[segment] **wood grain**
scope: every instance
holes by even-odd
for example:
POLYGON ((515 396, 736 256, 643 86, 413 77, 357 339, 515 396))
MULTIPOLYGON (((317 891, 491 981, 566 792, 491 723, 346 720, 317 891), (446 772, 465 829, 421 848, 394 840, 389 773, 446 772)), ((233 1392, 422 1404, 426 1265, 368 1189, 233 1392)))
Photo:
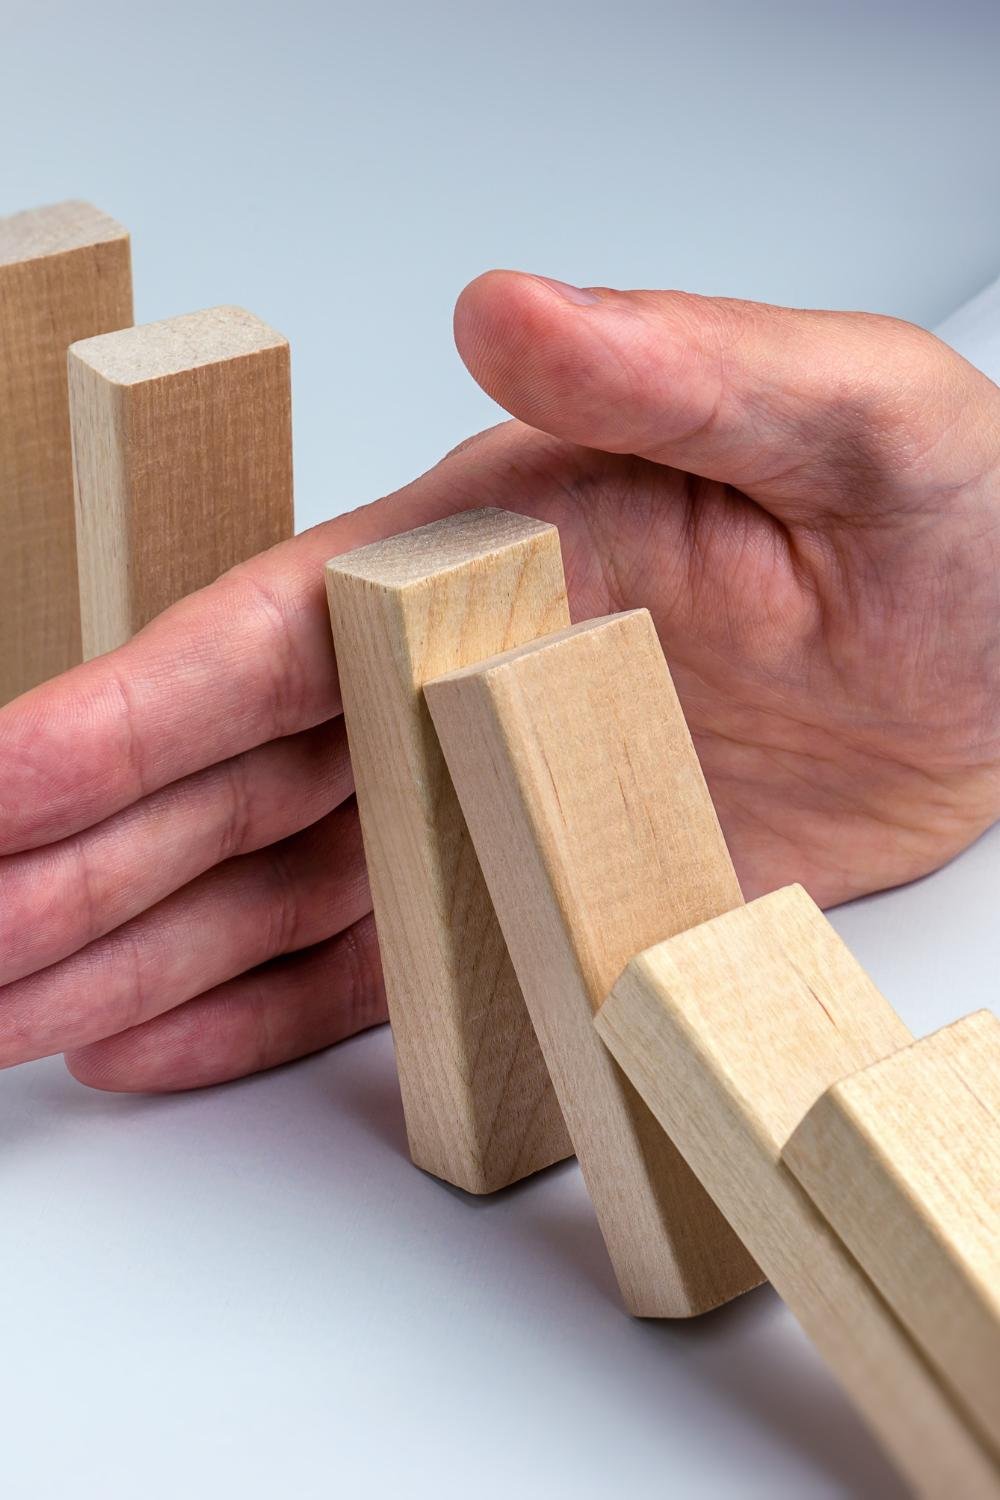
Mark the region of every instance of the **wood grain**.
POLYGON ((802 889, 790 886, 649 949, 631 961, 596 1018, 595 1028, 818 1347, 865 1418, 920 1494, 967 1499, 1000 1495, 1000 1477, 992 1457, 890 1308, 780 1158, 789 1135, 818 1097, 836 1081, 910 1044, 910 1033, 802 889))
POLYGON ((334 559, 326 568, 330 611, 411 1154, 417 1165, 473 1193, 488 1193, 570 1154, 569 1140, 420 690, 427 678, 561 626, 569 619, 558 534, 551 526, 494 509, 464 513, 334 559))
POLYGON ((132 290, 129 236, 120 224, 87 203, 66 202, 0 219, 0 514, 5 542, 0 561, 0 704, 81 661, 81 640, 66 361, 67 349, 72 341, 126 326, 132 321, 132 290))
POLYGON ((74 343, 68 354, 75 478, 83 650, 87 658, 117 647, 168 606, 209 583, 236 564, 290 536, 293 529, 290 373, 288 341, 254 316, 240 308, 221 307, 74 343))
POLYGON ((1000 1019, 982 1010, 837 1083, 815 1103, 784 1147, 783 1159, 995 1447, 1000 1454, 1000 1019))
POLYGON ((627 1307, 644 1316, 690 1316, 736 1295, 761 1280, 757 1268, 596 1037, 592 1014, 629 957, 639 949, 743 900, 651 620, 642 610, 576 627, 427 684, 426 695, 505 937, 561 1103, 627 1307))

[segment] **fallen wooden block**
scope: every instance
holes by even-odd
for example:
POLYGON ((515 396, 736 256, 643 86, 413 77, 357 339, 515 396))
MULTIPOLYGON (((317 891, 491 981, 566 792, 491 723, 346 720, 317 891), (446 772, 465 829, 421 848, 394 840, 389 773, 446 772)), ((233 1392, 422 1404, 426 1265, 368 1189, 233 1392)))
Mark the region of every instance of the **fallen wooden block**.
POLYGON ((909 1046, 911 1035, 803 890, 790 886, 649 949, 632 960, 596 1017, 597 1031, 842 1382, 848 1394, 920 1493, 963 1500, 1000 1494, 994 1458, 879 1292, 780 1158, 791 1133, 821 1094, 840 1079, 909 1046))
POLYGON ((968 1017, 835 1084, 812 1106, 785 1146, 781 1156, 939 1372, 1000 1454, 1000 1020, 986 1010, 968 1017))
POLYGON ((129 238, 123 226, 87 203, 67 202, 0 219, 0 512, 4 541, 0 562, 0 704, 81 661, 81 643, 66 363, 67 348, 73 341, 122 327, 132 322, 132 289, 129 238))
POLYGON ((592 1013, 627 960, 639 948, 741 903, 741 893, 649 613, 638 611, 581 625, 426 684, 426 697, 612 1259, 626 1305, 639 1316, 689 1316, 725 1301, 760 1281, 759 1270, 595 1036, 592 1013))
POLYGON ((220 307, 77 342, 69 350, 69 381, 75 476, 83 651, 86 659, 119 646, 169 605, 208 584, 236 564, 290 536, 293 530, 290 374, 288 342, 253 315, 238 308, 220 307))
POLYGON ((558 533, 554 527, 496 509, 464 513, 337 557, 326 566, 330 613, 411 1154, 418 1166, 473 1193, 488 1193, 569 1155, 572 1149, 420 690, 427 678, 557 628, 569 620, 558 533))

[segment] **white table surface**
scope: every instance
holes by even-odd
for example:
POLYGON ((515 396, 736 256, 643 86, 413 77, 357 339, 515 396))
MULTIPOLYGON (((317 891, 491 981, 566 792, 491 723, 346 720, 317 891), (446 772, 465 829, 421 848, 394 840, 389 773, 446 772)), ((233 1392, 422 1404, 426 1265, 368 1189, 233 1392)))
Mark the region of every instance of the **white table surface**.
MULTIPOLYGON (((619 1308, 611 1272, 575 1162, 486 1200, 468 1199, 408 1164, 389 1034, 380 1029, 306 1062, 220 1089, 159 1099, 109 1097, 78 1087, 55 1059, 10 1072, 0 1084, 0 1152, 5 1220, 0 1306, 4 1493, 21 1500, 271 1496, 509 1500, 511 1496, 659 1500, 666 1496, 869 1496, 890 1500, 903 1490, 794 1320, 768 1288, 693 1323, 631 1321, 619 1308)), ((1000 827, 949 867, 916 885, 839 909, 833 920, 857 955, 918 1034, 996 1000, 1000 958, 1000 827)))
MULTIPOLYGON (((298 512, 303 525, 402 482, 495 414, 450 351, 448 308, 462 282, 489 264, 514 264, 581 281, 670 286, 816 305, 872 307, 931 323, 995 274, 1000 256, 998 9, 972 0, 937 6, 724 0, 479 6, 180 0, 156 9, 118 0, 1 0, 0 121, 6 142, 0 213, 67 196, 89 196, 135 231, 138 317, 148 319, 224 301, 243 302, 290 334, 295 349, 298 512)), ((389 1035, 380 1030, 299 1065, 224 1088, 169 1098, 115 1098, 82 1089, 54 1059, 0 1075, 0 1492, 6 1500, 384 1500, 458 1500, 867 1496, 893 1500, 898 1482, 792 1319, 767 1288, 693 1324, 645 1324, 624 1316, 575 1163, 486 1201, 471 1200, 415 1171, 407 1162, 389 1035)), ((932 879, 837 911, 835 923, 916 1033, 998 1000, 1000 828, 932 879)), ((950 328, 956 344, 1000 373, 997 299, 950 328)))

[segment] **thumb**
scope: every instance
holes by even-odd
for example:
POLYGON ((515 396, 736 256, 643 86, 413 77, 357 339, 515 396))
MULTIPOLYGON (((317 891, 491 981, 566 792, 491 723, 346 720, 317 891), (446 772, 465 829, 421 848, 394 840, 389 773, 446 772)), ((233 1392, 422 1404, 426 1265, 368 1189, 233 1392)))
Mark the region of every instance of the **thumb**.
POLYGON ((520 273, 496 271, 477 278, 461 295, 455 312, 455 342, 477 383, 518 419, 553 435, 608 452, 630 453, 738 487, 787 520, 859 519, 859 512, 939 501, 941 485, 960 491, 1000 464, 1000 390, 930 333, 898 320, 866 314, 805 311, 676 292, 582 289, 520 273))

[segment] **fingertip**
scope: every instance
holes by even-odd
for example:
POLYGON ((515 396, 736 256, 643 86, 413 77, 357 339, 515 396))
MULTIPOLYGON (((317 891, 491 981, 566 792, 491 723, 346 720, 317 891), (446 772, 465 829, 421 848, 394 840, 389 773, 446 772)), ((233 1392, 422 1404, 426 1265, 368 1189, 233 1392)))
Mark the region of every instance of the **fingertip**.
POLYGON ((597 390, 603 401, 615 385, 622 365, 608 344, 615 344, 613 315, 610 326, 605 314, 622 300, 620 293, 580 288, 537 274, 497 269, 477 277, 461 292, 454 314, 455 343, 462 358, 476 382, 506 410, 531 426, 584 443, 590 440, 589 395, 597 390))
MULTIPOLYGON (((68 1072, 74 1080, 89 1088, 107 1092, 126 1092, 116 1080, 113 1060, 109 1055, 109 1051, 102 1043, 89 1045, 65 1054, 63 1060, 68 1072)), ((141 1091, 141 1084, 138 1089, 131 1091, 141 1091)))
POLYGON ((455 343, 467 365, 474 361, 478 353, 498 341, 506 341, 513 331, 537 337, 552 333, 562 326, 567 315, 579 309, 597 306, 611 294, 608 290, 579 287, 563 281, 534 273, 497 269, 484 272, 467 285, 458 298, 454 314, 455 343))
POLYGON ((102 1040, 69 1050, 63 1059, 71 1076, 88 1088, 117 1093, 168 1093, 213 1086, 274 1067, 321 1050, 386 1020, 386 1002, 373 917, 370 913, 327 941, 268 962, 162 1014, 102 1040))
POLYGON ((507 343, 513 330, 531 310, 531 300, 538 279, 525 273, 496 268, 481 274, 466 286, 456 302, 453 320, 454 338, 459 353, 470 372, 479 382, 484 364, 488 364, 492 353, 507 343))

